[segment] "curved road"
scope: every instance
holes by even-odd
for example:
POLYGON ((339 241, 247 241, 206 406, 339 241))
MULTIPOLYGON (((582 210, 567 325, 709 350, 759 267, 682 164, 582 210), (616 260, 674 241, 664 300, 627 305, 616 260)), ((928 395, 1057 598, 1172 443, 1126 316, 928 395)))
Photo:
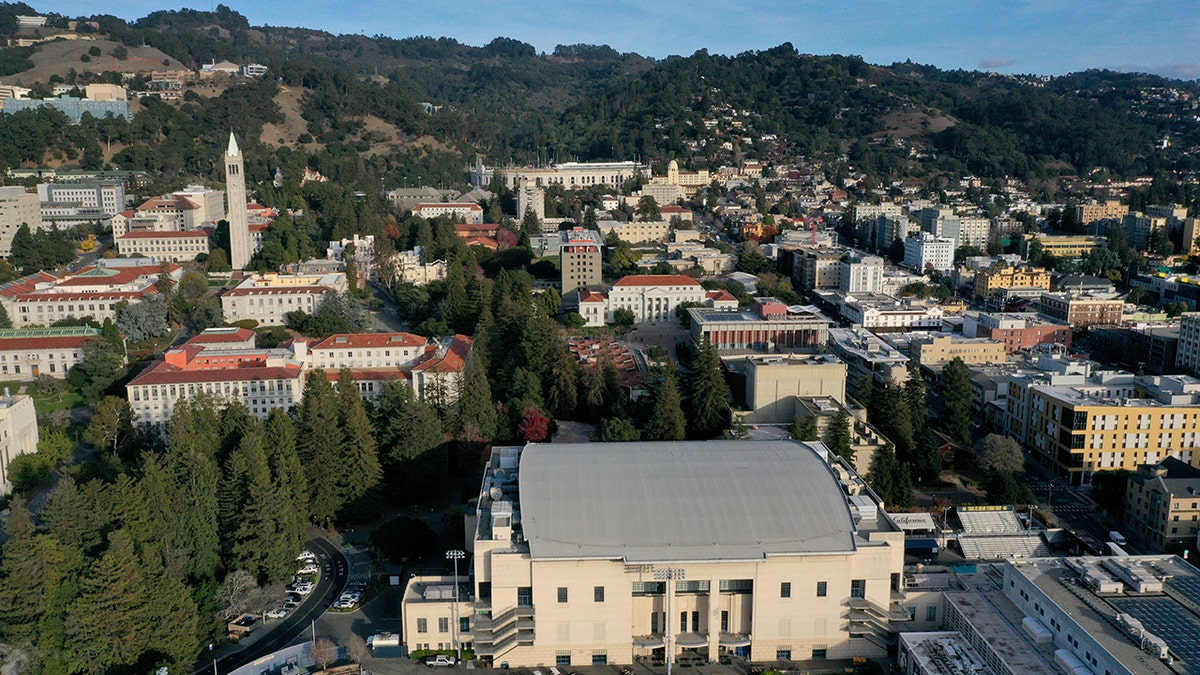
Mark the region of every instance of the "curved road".
MULTIPOLYGON (((225 655, 217 660, 216 671, 221 674, 228 673, 286 646, 304 631, 308 630, 313 622, 328 609, 341 592, 347 582, 349 568, 347 560, 339 548, 324 539, 313 539, 305 543, 305 548, 317 554, 321 570, 320 578, 313 591, 297 609, 281 621, 270 627, 268 635, 245 649, 225 655)), ((193 669, 192 673, 204 673, 213 671, 212 659, 201 658, 193 669)))

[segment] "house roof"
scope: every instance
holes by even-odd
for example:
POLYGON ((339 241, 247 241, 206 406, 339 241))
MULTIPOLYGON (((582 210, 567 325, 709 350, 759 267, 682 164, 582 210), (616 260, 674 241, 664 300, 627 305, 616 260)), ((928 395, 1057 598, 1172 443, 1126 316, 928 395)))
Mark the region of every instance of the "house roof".
POLYGON ((95 339, 96 335, 78 335, 74 336, 50 337, 0 337, 0 352, 9 351, 67 349, 78 348, 90 340, 95 339))
POLYGON ((39 272, 34 274, 28 275, 8 282, 0 285, 0 297, 13 297, 34 291, 38 283, 56 282, 58 278, 46 272, 39 272))
POLYGON ((321 294, 334 290, 328 286, 312 285, 306 285, 304 286, 270 287, 258 287, 236 288, 227 290, 222 297, 230 297, 260 295, 279 295, 302 294, 321 294))
POLYGON ((736 298, 726 290, 722 289, 712 290, 705 293, 706 297, 718 302, 731 301, 736 301, 736 298))
POLYGON ((592 302, 597 302, 601 303, 607 301, 607 295, 601 292, 586 290, 581 290, 579 296, 579 303, 592 302))
POLYGON ((247 328, 237 328, 236 330, 228 329, 211 329, 204 331, 187 341, 187 344, 217 344, 241 342, 246 342, 254 337, 254 331, 247 328))
MULTIPOLYGON (((409 375, 405 372, 394 369, 380 368, 371 369, 365 368, 350 369, 352 378, 356 381, 399 381, 409 379, 409 375)), ((328 380, 336 383, 340 378, 340 370, 330 369, 324 371, 328 380)))
POLYGON ((465 362, 471 348, 472 338, 464 335, 455 335, 450 341, 444 352, 436 347, 432 346, 427 349, 426 354, 421 357, 419 362, 413 366, 412 371, 440 373, 459 372, 465 367, 465 362))
POLYGON ((715 441, 701 442, 653 442, 607 443, 598 447, 585 444, 527 444, 519 463, 520 501, 524 534, 534 559, 604 558, 640 562, 717 560, 762 560, 765 556, 854 551, 854 525, 845 495, 827 462, 806 444, 788 441, 715 441))
POLYGON ((482 207, 476 203, 435 202, 433 203, 419 203, 414 206, 413 211, 418 210, 436 208, 443 208, 464 209, 472 211, 482 211, 482 207))
POLYGON ((393 333, 371 333, 337 334, 329 337, 311 346, 310 351, 333 349, 349 349, 395 347, 420 347, 428 344, 426 338, 411 333, 395 332, 393 333))
POLYGON ((613 287, 650 286, 700 286, 699 282, 692 278, 684 275, 629 275, 615 282, 613 287))
POLYGON ((183 370, 160 360, 145 370, 130 382, 128 386, 134 386, 152 384, 169 384, 238 381, 257 381, 287 379, 297 379, 300 375, 301 369, 300 365, 290 366, 249 367, 205 370, 183 370))

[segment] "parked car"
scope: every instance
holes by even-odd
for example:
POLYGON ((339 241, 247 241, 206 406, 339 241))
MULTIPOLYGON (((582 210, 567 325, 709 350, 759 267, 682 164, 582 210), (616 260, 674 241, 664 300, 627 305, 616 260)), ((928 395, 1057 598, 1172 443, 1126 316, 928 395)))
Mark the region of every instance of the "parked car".
POLYGON ((304 596, 311 594, 315 586, 311 583, 298 585, 294 590, 294 592, 304 596))
POLYGON ((318 559, 315 553, 306 550, 296 557, 296 562, 314 562, 318 559))
POLYGON ((312 563, 308 563, 302 567, 297 571, 297 574, 305 575, 310 574, 315 574, 319 573, 320 569, 316 564, 312 563))
POLYGON ((272 609, 266 612, 265 616, 270 619, 279 619, 284 618, 288 614, 288 610, 283 608, 285 607, 281 606, 272 609))
POLYGON ((456 658, 452 655, 439 654, 428 658, 425 660, 425 664, 430 667, 453 667, 456 663, 456 658))

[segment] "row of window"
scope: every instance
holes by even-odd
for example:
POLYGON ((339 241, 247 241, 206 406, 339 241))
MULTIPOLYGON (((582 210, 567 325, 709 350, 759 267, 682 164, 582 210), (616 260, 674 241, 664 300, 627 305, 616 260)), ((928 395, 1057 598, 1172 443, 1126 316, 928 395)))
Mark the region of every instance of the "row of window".
MULTIPOLYGON (((448 633, 450 630, 450 618, 441 616, 438 620, 438 633, 448 633)), ((428 620, 425 618, 418 618, 416 622, 417 624, 417 633, 428 633, 428 620)), ((470 632, 470 617, 461 617, 459 620, 459 632, 470 632)))

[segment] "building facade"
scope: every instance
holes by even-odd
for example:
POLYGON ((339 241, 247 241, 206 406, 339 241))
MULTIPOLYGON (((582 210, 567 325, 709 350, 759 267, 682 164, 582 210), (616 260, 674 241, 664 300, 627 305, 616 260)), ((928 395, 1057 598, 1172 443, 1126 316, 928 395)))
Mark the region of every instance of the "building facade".
POLYGON ((953 269, 955 243, 953 239, 932 235, 927 232, 922 232, 905 239, 905 250, 904 265, 921 273, 928 269, 947 272, 953 269))
POLYGON ((7 257, 11 255, 11 246, 13 238, 22 225, 27 225, 31 231, 41 230, 43 226, 40 203, 37 194, 26 192, 25 188, 20 186, 6 186, 0 188, 0 256, 7 257))
POLYGON ((612 443, 602 453, 588 452, 584 444, 544 444, 493 448, 480 494, 468 523, 470 560, 456 603, 452 577, 409 578, 402 603, 403 635, 408 650, 469 645, 483 661, 520 667, 625 664, 682 653, 705 662, 730 653, 755 661, 880 657, 886 649, 858 636, 908 616, 891 598, 903 570, 903 535, 853 469, 818 443, 710 441, 686 443, 612 443), (662 508, 667 500, 680 508, 662 508))
POLYGON ((1057 347, 1065 349, 1070 347, 1073 333, 1070 325, 1063 322, 1051 321, 1031 314, 1021 313, 981 313, 968 313, 964 315, 963 330, 964 337, 988 338, 1003 344, 1006 352, 1010 354, 1043 346, 1046 348, 1057 347))
POLYGON ((735 351, 784 352, 800 350, 819 350, 827 338, 830 320, 812 307, 789 308, 774 298, 756 298, 753 306, 746 310, 735 311, 700 308, 688 308, 693 344, 699 345, 706 340, 720 351, 735 351))
POLYGON ((1117 299, 1102 299, 1091 296, 1065 292, 1061 293, 1042 293, 1039 304, 1041 313, 1050 318, 1065 322, 1075 329, 1095 325, 1115 325, 1120 323, 1124 308, 1124 301, 1117 299))
POLYGON ((245 206, 247 202, 244 169, 244 159, 232 130, 224 157, 226 179, 226 195, 228 203, 227 208, 230 238, 229 260, 233 270, 244 270, 255 250, 249 231, 248 216, 245 206))
POLYGON ((177 262, 194 261, 198 255, 209 253, 209 234, 207 230, 198 231, 140 232, 130 232, 116 239, 117 251, 119 255, 143 257, 158 261, 177 262))
POLYGON ((1155 550, 1175 551, 1190 550, 1195 546, 1200 528, 1200 469, 1172 457, 1155 464, 1140 465, 1137 475, 1130 476, 1126 484, 1124 507, 1126 525, 1123 534, 1155 550))
POLYGON ((413 214, 427 219, 431 219, 443 216, 462 219, 467 224, 483 224, 483 209, 478 203, 454 202, 437 202, 435 203, 418 203, 412 209, 413 214))
POLYGON ((70 368, 83 361, 83 345, 100 335, 100 329, 83 326, 40 329, 18 329, 0 330, 0 380, 17 381, 28 381, 44 375, 60 379, 65 378, 70 368))
POLYGON ((975 276, 974 284, 976 297, 986 299, 1003 289, 1010 288, 1039 288, 1049 291, 1051 284, 1051 275, 1044 268, 1032 267, 1005 266, 979 271, 975 276))
POLYGON ((1004 344, 987 338, 967 338, 945 335, 913 336, 909 344, 910 355, 920 366, 929 366, 943 364, 959 358, 966 364, 1003 363, 1008 356, 1004 344))
POLYGON ((564 298, 582 289, 595 289, 600 287, 603 281, 602 272, 602 264, 603 238, 598 231, 576 228, 560 233, 560 249, 561 293, 564 298))
POLYGON ((12 491, 12 486, 9 480, 9 468, 12 461, 21 455, 37 452, 39 437, 37 417, 33 400, 31 396, 10 394, 6 390, 0 400, 0 496, 6 495, 12 491))
POLYGON ((270 273, 249 275, 237 286, 220 295, 225 322, 229 323, 249 319, 257 321, 260 326, 284 325, 286 313, 302 310, 310 315, 316 312, 326 293, 347 291, 346 275, 340 271, 326 274, 296 275, 270 273))

